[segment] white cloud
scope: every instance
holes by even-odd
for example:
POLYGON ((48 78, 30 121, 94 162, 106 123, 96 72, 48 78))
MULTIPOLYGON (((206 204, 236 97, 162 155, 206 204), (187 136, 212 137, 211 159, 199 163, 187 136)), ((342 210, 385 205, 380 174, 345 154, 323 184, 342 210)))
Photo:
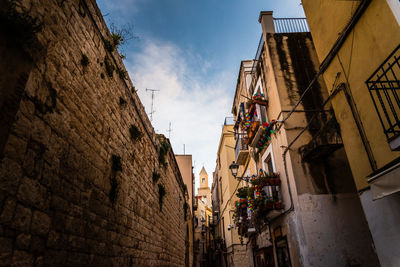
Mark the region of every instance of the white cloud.
POLYGON ((172 43, 164 43, 153 40, 144 42, 141 51, 128 56, 128 67, 130 75, 138 91, 139 96, 149 114, 151 103, 151 92, 145 92, 146 88, 161 90, 155 93, 153 123, 156 132, 165 134, 168 138, 169 121, 172 123, 171 143, 175 154, 183 154, 183 143, 186 147, 186 154, 192 154, 195 161, 196 188, 198 184, 197 177, 203 163, 209 175, 209 182, 212 183, 212 173, 215 167, 216 154, 224 118, 229 113, 233 97, 226 85, 232 83, 232 78, 229 74, 222 72, 208 77, 203 74, 211 66, 211 62, 203 61, 199 55, 188 54, 172 43))

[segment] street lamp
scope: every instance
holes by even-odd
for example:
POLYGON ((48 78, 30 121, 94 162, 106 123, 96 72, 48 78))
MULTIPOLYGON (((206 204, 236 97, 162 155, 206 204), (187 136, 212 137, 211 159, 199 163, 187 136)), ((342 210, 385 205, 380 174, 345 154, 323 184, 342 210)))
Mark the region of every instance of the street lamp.
POLYGON ((231 169, 232 174, 236 179, 239 168, 239 165, 233 161, 231 165, 229 167, 230 171, 231 169))

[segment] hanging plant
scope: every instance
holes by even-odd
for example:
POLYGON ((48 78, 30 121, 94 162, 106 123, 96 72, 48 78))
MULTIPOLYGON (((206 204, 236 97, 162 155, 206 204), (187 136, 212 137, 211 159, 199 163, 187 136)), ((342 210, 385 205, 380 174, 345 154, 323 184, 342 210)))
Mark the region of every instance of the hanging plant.
POLYGON ((164 196, 165 198, 166 192, 165 188, 162 184, 158 184, 159 201, 160 211, 162 211, 163 202, 164 196))

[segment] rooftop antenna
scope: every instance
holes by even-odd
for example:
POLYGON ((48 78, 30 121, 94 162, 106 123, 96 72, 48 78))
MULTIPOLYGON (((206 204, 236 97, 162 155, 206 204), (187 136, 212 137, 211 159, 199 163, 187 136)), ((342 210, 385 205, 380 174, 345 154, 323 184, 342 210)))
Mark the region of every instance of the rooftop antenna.
POLYGON ((153 113, 155 113, 155 111, 153 109, 154 96, 156 91, 160 91, 161 90, 154 89, 150 89, 146 88, 146 91, 151 91, 152 96, 151 101, 151 107, 150 118, 151 122, 153 118, 153 113))
POLYGON ((171 126, 171 122, 169 122, 169 129, 167 130, 168 134, 169 134, 168 139, 170 139, 170 137, 172 130, 171 126))
POLYGON ((183 153, 185 156, 185 144, 183 144, 183 153))

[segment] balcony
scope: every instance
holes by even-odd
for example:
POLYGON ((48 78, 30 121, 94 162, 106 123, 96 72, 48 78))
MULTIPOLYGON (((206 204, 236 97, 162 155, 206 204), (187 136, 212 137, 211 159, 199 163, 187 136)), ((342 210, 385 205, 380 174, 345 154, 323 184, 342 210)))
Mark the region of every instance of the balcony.
POLYGON ((236 162, 238 165, 244 165, 249 155, 249 149, 247 143, 247 135, 243 133, 238 133, 237 136, 235 148, 235 152, 236 162))
POLYGON ((256 97, 258 98, 248 101, 248 107, 249 105, 247 116, 248 125, 247 130, 248 139, 247 140, 247 144, 252 147, 257 147, 257 144, 264 132, 264 128, 259 127, 267 122, 266 111, 268 101, 260 97, 256 97))
POLYGON ((307 144, 299 149, 301 155, 303 160, 309 162, 318 159, 327 157, 335 151, 343 147, 342 139, 339 133, 339 126, 333 113, 331 115, 327 114, 325 115, 331 116, 327 122, 323 123, 321 117, 320 120, 323 125, 319 131, 313 135, 312 140, 307 144))
POLYGON ((387 139, 392 150, 400 150, 400 81, 400 44, 394 50, 384 61, 378 68, 369 78, 366 83, 375 108, 387 139))

